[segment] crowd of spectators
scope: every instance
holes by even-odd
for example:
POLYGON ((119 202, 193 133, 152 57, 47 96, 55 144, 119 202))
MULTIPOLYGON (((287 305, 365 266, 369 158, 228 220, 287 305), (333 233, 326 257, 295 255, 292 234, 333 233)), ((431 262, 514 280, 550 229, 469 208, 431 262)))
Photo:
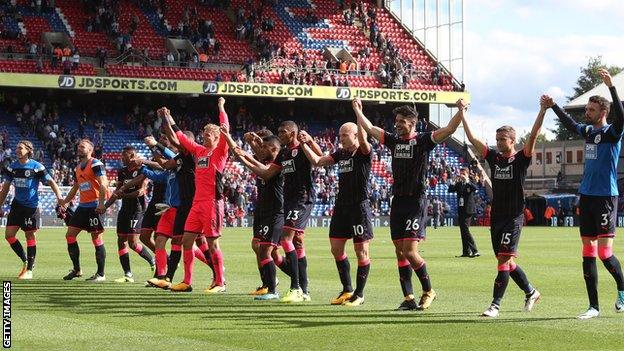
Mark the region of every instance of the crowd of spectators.
MULTIPOLYGON (((438 64, 431 73, 421 72, 415 68, 412 60, 401 53, 400 49, 381 30, 377 20, 377 8, 363 1, 339 2, 343 10, 344 24, 358 27, 370 40, 356 52, 352 52, 353 60, 339 59, 318 60, 310 58, 306 51, 301 49, 287 49, 283 43, 270 40, 268 34, 276 28, 275 20, 267 9, 276 4, 276 0, 264 0, 257 3, 249 1, 245 5, 232 10, 235 15, 234 35, 237 39, 248 41, 251 47, 256 49, 257 55, 244 62, 243 73, 219 73, 216 81, 275 83, 269 79, 269 71, 279 72, 279 84, 305 85, 352 86, 353 75, 374 75, 386 88, 403 88, 414 79, 425 80, 434 85, 446 85, 452 83, 452 77, 438 64), (288 59, 288 65, 274 66, 270 63, 275 58, 288 59), (369 59, 374 52, 378 52, 383 61, 376 65, 369 59)), ((199 6, 223 9, 230 9, 229 1, 202 0, 195 5, 187 5, 178 23, 171 23, 167 1, 161 0, 131 0, 138 7, 157 14, 160 29, 165 36, 188 39, 196 50, 178 50, 179 54, 168 52, 161 57, 154 57, 147 48, 140 50, 132 48, 133 37, 144 18, 133 15, 126 29, 120 26, 120 0, 81 0, 84 11, 90 16, 84 24, 86 32, 97 32, 106 34, 121 54, 130 51, 141 54, 147 59, 162 60, 164 65, 198 68, 205 68, 211 56, 220 56, 222 44, 217 37, 213 21, 200 15, 199 6)), ((52 68, 61 67, 63 74, 70 74, 80 63, 80 48, 59 47, 51 49, 33 42, 20 33, 8 33, 3 19, 9 16, 22 20, 13 1, 6 1, 8 10, 1 13, 2 35, 20 37, 29 57, 36 61, 36 72, 41 72, 48 57, 52 68)), ((47 11, 54 7, 54 0, 30 1, 30 6, 40 11, 47 11)), ((100 66, 104 66, 110 54, 105 48, 98 48, 95 54, 100 66)), ((311 9, 299 20, 309 23, 319 23, 319 19, 311 9)), ((10 56, 14 49, 9 46, 5 50, 10 56)), ((456 88, 462 91, 463 85, 456 88)))

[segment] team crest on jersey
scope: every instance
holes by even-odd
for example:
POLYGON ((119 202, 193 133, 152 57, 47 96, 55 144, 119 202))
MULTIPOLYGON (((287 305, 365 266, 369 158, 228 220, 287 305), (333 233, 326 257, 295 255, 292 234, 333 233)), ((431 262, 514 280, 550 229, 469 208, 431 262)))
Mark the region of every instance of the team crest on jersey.
POLYGON ((495 179, 506 180, 514 179, 513 178, 513 165, 509 165, 505 167, 500 167, 499 165, 495 165, 495 169, 494 176, 495 179))
POLYGON ((138 173, 139 172, 135 170, 132 174, 132 177, 137 177, 138 173))
POLYGON ((396 144, 395 147, 395 152, 394 157, 396 158, 400 158, 409 159, 413 158, 413 150, 412 145, 408 144, 396 144))
POLYGON ((30 175, 30 170, 26 170, 24 173, 25 177, 29 177, 30 175))
POLYGON ((594 143, 596 144, 600 143, 601 139, 601 134, 597 134, 594 139, 594 143))
POLYGON ((354 168, 353 166, 354 164, 353 158, 349 158, 348 160, 340 160, 338 165, 339 167, 339 173, 345 173, 352 172, 354 168))
POLYGON ((197 161, 197 167, 200 168, 204 168, 208 167, 209 161, 209 157, 199 157, 197 161))
POLYGON ((515 156, 511 156, 508 160, 508 163, 512 163, 515 159, 515 156))
POLYGON ((412 146, 417 144, 417 140, 415 138, 410 140, 409 141, 409 145, 410 145, 412 146))
POLYGON ((291 152, 292 157, 296 157, 298 154, 298 149, 293 149, 291 152))
MULTIPOLYGON (((291 160, 286 160, 282 161, 282 172, 283 174, 290 173, 294 173, 296 170, 295 164, 293 159, 289 159, 291 160)), ((297 150, 292 150, 295 151, 297 150)))

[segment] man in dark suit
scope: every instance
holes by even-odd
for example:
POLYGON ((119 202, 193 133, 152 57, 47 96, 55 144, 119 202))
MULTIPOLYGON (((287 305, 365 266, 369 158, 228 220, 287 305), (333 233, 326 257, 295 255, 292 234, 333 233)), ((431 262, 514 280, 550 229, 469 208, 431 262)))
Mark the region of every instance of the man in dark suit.
POLYGON ((475 194, 477 190, 477 186, 472 182, 470 181, 468 168, 462 168, 459 175, 456 179, 454 183, 449 185, 448 191, 457 193, 458 220, 461 234, 462 244, 462 255, 459 257, 470 257, 472 258, 480 256, 476 245, 469 228, 475 209, 475 194))

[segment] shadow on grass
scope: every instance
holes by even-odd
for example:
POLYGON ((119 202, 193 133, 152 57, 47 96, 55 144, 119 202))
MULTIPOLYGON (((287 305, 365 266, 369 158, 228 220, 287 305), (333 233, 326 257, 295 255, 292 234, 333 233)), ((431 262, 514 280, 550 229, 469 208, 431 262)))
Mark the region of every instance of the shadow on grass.
POLYGON ((330 326, 375 325, 438 324, 513 323, 540 323, 552 321, 575 319, 571 317, 516 317, 521 313, 507 312, 512 318, 485 319, 478 317, 478 311, 437 312, 433 311, 417 312, 405 312, 383 309, 346 309, 340 306, 330 306, 326 304, 309 304, 291 305, 274 302, 265 302, 253 301, 252 297, 240 294, 207 295, 200 292, 190 293, 173 293, 153 288, 145 288, 137 284, 117 284, 113 283, 95 284, 82 281, 37 280, 13 283, 14 310, 45 312, 70 312, 74 314, 115 316, 116 318, 135 317, 174 317, 183 314, 195 319, 211 321, 218 320, 230 322, 221 327, 212 323, 200 323, 208 330, 228 330, 234 325, 240 330, 256 330, 260 327, 270 325, 278 325, 282 328, 313 328, 330 326))

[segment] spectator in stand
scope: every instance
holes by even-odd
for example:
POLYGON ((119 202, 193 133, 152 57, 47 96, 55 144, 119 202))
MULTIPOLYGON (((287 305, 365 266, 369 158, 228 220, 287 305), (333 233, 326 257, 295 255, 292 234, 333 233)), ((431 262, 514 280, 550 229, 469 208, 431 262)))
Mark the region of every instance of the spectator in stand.
POLYGON ((345 74, 347 73, 348 65, 347 61, 343 60, 342 60, 339 65, 339 70, 340 74, 345 74))
POLYGON ((221 43, 220 41, 215 39, 214 43, 213 52, 213 53, 215 56, 219 56, 221 48, 221 43))
POLYGON ((36 63, 36 72, 38 73, 42 73, 43 71, 43 59, 41 55, 40 54, 37 58, 36 63))
POLYGON ((65 59, 65 56, 62 65, 63 73, 64 75, 68 75, 71 74, 72 63, 69 59, 65 59))
POLYGON ((63 55, 63 51, 59 46, 55 46, 54 51, 53 49, 53 54, 51 57, 51 67, 54 69, 56 69, 58 63, 62 61, 63 55))
POLYGON ((75 49, 72 58, 72 69, 78 69, 80 61, 80 57, 79 50, 77 49, 75 49))
POLYGON ((63 48, 62 53, 63 58, 61 59, 64 61, 69 60, 72 54, 72 50, 69 47, 65 46, 67 47, 63 48))

